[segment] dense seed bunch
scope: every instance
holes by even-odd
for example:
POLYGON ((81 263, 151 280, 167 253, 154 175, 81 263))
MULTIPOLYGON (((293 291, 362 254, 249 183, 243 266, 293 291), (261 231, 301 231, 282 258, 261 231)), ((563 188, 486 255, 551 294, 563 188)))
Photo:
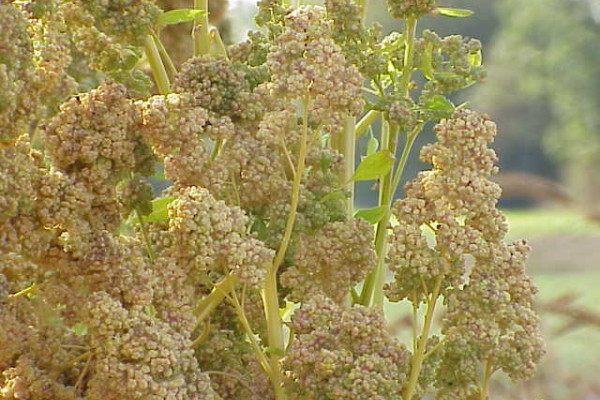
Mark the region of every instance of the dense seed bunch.
POLYGON ((19 136, 28 132, 29 124, 35 117, 39 101, 35 99, 35 93, 31 93, 34 80, 32 45, 27 29, 27 17, 14 3, 7 1, 1 1, 0 7, 0 63, 0 147, 10 144, 19 136))
POLYGON ((387 0, 388 8, 391 15, 397 19, 408 19, 406 18, 417 19, 425 15, 432 13, 437 3, 437 0, 387 0))
POLYGON ((97 229, 114 229, 119 223, 119 205, 116 198, 115 187, 118 181, 125 177, 135 168, 136 128, 139 123, 139 111, 131 100, 127 98, 124 88, 120 85, 112 83, 104 83, 97 89, 71 99, 62 105, 60 111, 47 125, 44 130, 44 138, 46 145, 46 153, 59 173, 54 175, 57 181, 50 186, 59 187, 57 195, 63 198, 67 209, 71 209, 71 217, 57 222, 66 229, 76 229, 72 224, 77 224, 80 232, 97 229))
POLYGON ((341 125, 343 115, 354 115, 359 113, 362 107, 361 93, 362 77, 356 68, 348 64, 339 46, 333 41, 325 10, 316 6, 304 6, 295 10, 286 17, 284 30, 269 53, 267 64, 272 77, 272 89, 275 94, 283 96, 289 100, 300 99, 309 104, 309 114, 314 122, 330 128, 341 125))
POLYGON ((321 295, 316 295, 303 305, 294 315, 291 322, 295 337, 284 361, 288 379, 287 385, 292 389, 292 400, 319 399, 330 400, 339 399, 358 400, 367 398, 381 400, 385 400, 399 397, 406 378, 408 363, 408 352, 399 342, 387 333, 385 319, 378 311, 358 306, 345 310, 341 308, 330 299, 321 295))
POLYGON ((421 149, 422 160, 433 164, 433 169, 419 174, 418 178, 406 186, 406 198, 396 202, 394 211, 400 223, 394 229, 389 256, 391 269, 396 273, 396 281, 388 286, 388 294, 391 300, 397 301, 406 298, 415 303, 421 302, 424 296, 444 295, 448 308, 443 330, 448 337, 445 342, 436 381, 442 399, 465 398, 478 392, 479 368, 484 364, 493 370, 502 369, 514 379, 521 379, 530 375, 534 365, 543 355, 543 343, 540 336, 538 319, 531 307, 536 290, 523 268, 528 248, 522 241, 508 245, 503 241, 507 230, 505 219, 495 207, 500 194, 499 186, 487 179, 498 170, 494 165, 497 156, 487 147, 496 134, 495 125, 486 118, 468 110, 461 110, 436 126, 437 142, 421 149))
POLYGON ((95 339, 92 349, 94 359, 91 368, 92 377, 87 384, 86 398, 95 400, 108 399, 112 400, 131 399, 151 399, 156 400, 168 398, 179 400, 196 400, 215 399, 208 376, 200 371, 188 338, 174 331, 167 322, 158 320, 151 316, 143 306, 127 309, 104 292, 96 292, 89 299, 89 328, 95 339))
POLYGON ((340 305, 345 301, 351 288, 362 280, 375 263, 375 254, 372 248, 373 232, 372 226, 362 219, 353 219, 345 222, 333 222, 325 225, 312 235, 301 234, 296 243, 294 266, 285 271, 281 277, 282 285, 291 289, 290 301, 305 301, 318 294, 324 294, 340 305))
POLYGON ((170 221, 169 230, 175 240, 175 250, 178 257, 187 261, 192 269, 197 269, 201 271, 215 271, 225 274, 231 273, 237 276, 241 281, 253 286, 259 285, 263 278, 264 272, 271 261, 273 253, 258 240, 246 234, 248 219, 242 210, 237 207, 229 207, 222 201, 215 200, 206 189, 195 187, 183 188, 178 197, 169 207, 170 221))
MULTIPOLYGON (((477 249, 487 248, 485 227, 477 225, 479 221, 498 215, 495 205, 500 193, 499 186, 486 179, 497 169, 494 165, 496 157, 493 151, 487 147, 495 135, 495 124, 471 112, 463 111, 436 127, 438 142, 423 148, 421 154, 422 161, 433 163, 433 170, 421 172, 416 180, 406 185, 406 198, 395 202, 394 211, 400 223, 395 226, 389 256, 391 268, 400 278, 390 288, 388 295, 396 301, 405 298, 418 301, 425 287, 432 292, 436 278, 447 280, 441 286, 460 284, 464 270, 464 254, 472 254, 477 249), (425 232, 435 236, 435 247, 427 243, 425 232)), ((498 226, 495 219, 488 229, 502 229, 506 226, 502 220, 498 226)))
POLYGON ((219 117, 228 116, 234 120, 238 119, 244 106, 240 97, 245 92, 249 92, 249 87, 241 71, 235 71, 227 60, 223 58, 214 58, 206 56, 191 59, 184 64, 174 85, 174 90, 179 92, 188 93, 192 96, 194 106, 202 107, 214 113, 219 117))
POLYGON ((209 154, 202 136, 206 131, 209 115, 205 109, 195 106, 190 96, 186 94, 170 94, 154 96, 144 102, 138 103, 141 109, 142 121, 140 135, 147 143, 151 145, 154 153, 164 160, 165 174, 166 178, 172 180, 181 185, 191 185, 199 183, 202 171, 209 154))

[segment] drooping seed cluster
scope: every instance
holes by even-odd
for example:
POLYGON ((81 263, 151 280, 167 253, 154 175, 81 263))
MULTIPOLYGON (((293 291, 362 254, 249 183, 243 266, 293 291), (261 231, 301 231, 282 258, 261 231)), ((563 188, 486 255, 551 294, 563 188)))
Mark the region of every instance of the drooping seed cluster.
POLYGON ((394 211, 399 223, 394 227, 389 255, 390 267, 396 275, 396 281, 388 285, 387 294, 394 302, 405 298, 417 304, 427 297, 443 295, 448 308, 442 331, 448 336, 445 341, 435 383, 442 399, 463 398, 478 393, 479 368, 487 362, 493 370, 501 369, 515 379, 521 379, 530 375, 534 365, 543 355, 543 343, 539 333, 538 319, 531 307, 536 290, 523 270, 528 248, 522 241, 507 245, 504 240, 507 230, 505 218, 495 207, 500 194, 500 188, 487 178, 497 171, 495 153, 487 147, 496 134, 495 125, 486 118, 468 110, 461 110, 435 127, 438 142, 424 147, 421 152, 421 160, 433 164, 433 170, 419 173, 418 178, 406 185, 406 198, 396 202, 394 211))
POLYGON ((317 295, 307 301, 293 315, 291 323, 295 336, 283 362, 293 399, 343 399, 356 400, 368 398, 382 400, 400 397, 402 388, 406 380, 409 354, 405 347, 387 333, 385 319, 378 311, 359 306, 345 310, 325 296, 317 295))

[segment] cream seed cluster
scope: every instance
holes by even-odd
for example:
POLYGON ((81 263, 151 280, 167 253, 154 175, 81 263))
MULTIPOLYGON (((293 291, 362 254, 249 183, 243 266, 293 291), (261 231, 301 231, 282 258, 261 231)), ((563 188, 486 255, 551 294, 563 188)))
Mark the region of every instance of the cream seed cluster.
MULTIPOLYGON (((495 207, 501 190, 488 178, 497 171, 495 155, 489 147, 497 131, 493 122, 475 112, 458 109, 444 96, 482 79, 479 42, 458 36, 440 37, 430 31, 384 35, 377 26, 367 27, 361 1, 327 0, 323 6, 290 7, 281 0, 260 0, 256 23, 262 28, 237 45, 225 46, 208 27, 223 2, 210 1, 211 16, 184 7, 164 12, 155 1, 0 0, 0 391, 1 400, 260 400, 463 399, 486 398, 489 379, 498 370, 516 381, 530 376, 544 351, 533 303, 536 289, 523 270, 529 247, 523 242, 506 243, 507 221, 495 207), (421 148, 421 159, 433 166, 406 185, 405 198, 392 202, 405 163, 395 154, 409 154, 417 133, 430 120, 436 123, 437 142, 421 148), (384 298, 413 306, 412 346, 394 337, 381 307, 384 298), (353 213, 352 185, 358 179, 378 181, 379 206, 353 213), (379 143, 355 166, 356 139, 379 117, 379 143), (166 26, 193 36, 189 59, 164 36, 166 26), (419 69, 426 82, 416 82, 412 74, 419 69)), ((437 1, 387 1, 392 15, 412 26, 422 16, 436 12, 437 1)))

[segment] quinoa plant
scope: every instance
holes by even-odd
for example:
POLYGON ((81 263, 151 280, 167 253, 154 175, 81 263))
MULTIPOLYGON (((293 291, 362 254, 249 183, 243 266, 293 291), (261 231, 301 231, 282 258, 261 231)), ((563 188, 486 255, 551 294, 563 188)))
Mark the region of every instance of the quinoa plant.
POLYGON ((417 30, 418 20, 427 15, 465 17, 469 11, 440 7, 435 0, 387 0, 391 16, 404 22, 404 29, 384 37, 378 27, 364 25, 368 1, 326 0, 324 6, 293 6, 282 0, 259 0, 256 21, 260 28, 241 43, 226 48, 218 31, 210 26, 207 0, 164 12, 151 0, 44 0, 22 1, 0 0, 0 399, 39 400, 232 399, 487 399, 491 376, 502 371, 515 380, 530 377, 544 351, 532 302, 536 289, 523 270, 529 248, 524 242, 506 243, 506 219, 496 208, 501 189, 487 178, 497 171, 495 154, 489 147, 497 130, 488 118, 451 103, 447 95, 483 79, 479 41, 417 30), (437 141, 420 149, 421 159, 432 166, 406 185, 405 198, 393 201, 416 138, 427 123, 434 123, 437 141), (193 57, 180 65, 172 61, 160 35, 163 27, 192 21, 193 57), (391 302, 408 302, 413 308, 412 343, 404 344, 390 334, 382 309, 385 299, 391 302), (362 180, 376 181, 380 205, 366 210, 353 211, 353 183, 362 180), (355 169, 356 139, 369 133, 369 150, 355 169), (374 135, 369 128, 377 119, 382 130, 374 135), (167 189, 155 195, 157 180, 167 189))

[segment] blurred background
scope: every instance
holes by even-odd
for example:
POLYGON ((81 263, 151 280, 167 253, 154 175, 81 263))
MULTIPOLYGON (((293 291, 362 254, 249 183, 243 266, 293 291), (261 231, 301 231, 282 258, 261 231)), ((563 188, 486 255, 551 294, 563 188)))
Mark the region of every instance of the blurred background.
MULTIPOLYGON (((600 0, 443 0, 440 5, 474 10, 475 14, 468 18, 433 17, 420 22, 419 30, 430 29, 441 35, 457 34, 480 39, 483 44, 483 61, 488 71, 487 81, 457 94, 452 100, 457 104, 468 102, 468 107, 489 114, 498 125, 499 133, 494 146, 500 158, 501 174, 494 179, 504 188, 500 206, 509 218, 511 239, 526 238, 533 248, 527 267, 541 291, 538 301, 548 345, 548 353, 535 378, 516 387, 497 379, 492 399, 535 400, 573 399, 584 400, 600 399, 600 0)), ((248 30, 253 29, 252 17, 255 12, 255 0, 215 0, 211 0, 212 22, 218 25, 227 42, 242 41, 248 30)), ((384 0, 371 0, 367 20, 380 22, 386 32, 395 29, 402 30, 402 23, 389 18, 384 0)), ((376 204, 376 195, 368 182, 357 187, 356 207, 370 207, 376 204)), ((417 152, 413 152, 405 178, 412 179, 416 171, 428 167, 419 162, 417 152)), ((387 311, 402 332, 402 309, 390 304, 387 311)), ((420 136, 416 148, 435 139, 429 126, 420 136)), ((164 0, 165 8, 189 7, 191 1, 164 0)), ((191 45, 177 41, 166 46, 191 49, 191 45)), ((357 157, 366 152, 366 140, 360 142, 357 157)))

